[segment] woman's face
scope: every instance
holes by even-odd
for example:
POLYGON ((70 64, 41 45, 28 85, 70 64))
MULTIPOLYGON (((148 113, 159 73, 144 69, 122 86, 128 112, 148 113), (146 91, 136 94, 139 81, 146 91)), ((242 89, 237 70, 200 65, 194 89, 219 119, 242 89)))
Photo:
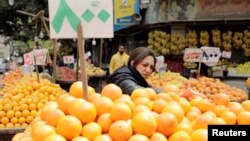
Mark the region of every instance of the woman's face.
POLYGON ((154 59, 152 56, 148 56, 144 58, 136 67, 137 71, 142 75, 144 79, 146 79, 151 75, 153 71, 155 66, 154 59))

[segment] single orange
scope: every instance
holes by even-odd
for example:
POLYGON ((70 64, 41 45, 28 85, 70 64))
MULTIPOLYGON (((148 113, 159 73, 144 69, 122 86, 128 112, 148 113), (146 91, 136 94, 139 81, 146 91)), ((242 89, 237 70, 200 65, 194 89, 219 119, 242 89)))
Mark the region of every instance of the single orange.
POLYGON ((223 105, 227 107, 227 105, 228 107, 230 103, 230 99, 229 96, 225 93, 217 93, 219 94, 215 94, 213 98, 213 102, 217 105, 223 105))
POLYGON ((69 90, 69 94, 77 98, 83 98, 84 97, 83 86, 82 81, 77 81, 75 82, 71 85, 69 90))
POLYGON ((170 135, 175 131, 176 131, 176 130, 178 126, 178 121, 175 115, 172 114, 167 112, 164 112, 160 114, 159 115, 157 119, 157 131, 165 135, 165 136, 169 136, 170 135))
POLYGON ((104 113, 106 114, 102 114, 102 115, 98 117, 97 122, 100 126, 102 128, 102 132, 105 133, 107 133, 110 127, 113 122, 110 116, 110 113, 104 113))
POLYGON ((123 103, 115 103, 110 112, 111 119, 114 121, 121 120, 127 120, 131 118, 132 114, 132 112, 130 108, 127 104, 123 103))
POLYGON ((69 115, 65 115, 67 116, 62 117, 58 122, 56 129, 57 133, 63 136, 68 140, 70 140, 80 135, 82 131, 82 126, 81 121, 77 118, 73 116, 69 115))
POLYGON ((97 99, 93 101, 93 103, 97 111, 97 116, 99 116, 105 113, 109 113, 111 110, 113 105, 114 105, 112 100, 107 97, 101 97, 97 98, 97 99))
POLYGON ((184 110, 182 108, 179 104, 173 104, 175 103, 171 104, 173 103, 168 103, 166 107, 164 108, 162 112, 166 112, 171 113, 175 115, 179 123, 180 122, 181 122, 185 114, 184 110))
POLYGON ((167 141, 167 139, 162 133, 156 132, 154 133, 153 134, 150 138, 150 141, 167 141))
POLYGON ((116 121, 110 126, 109 131, 109 135, 112 139, 116 141, 116 140, 119 141, 117 140, 122 141, 126 141, 132 136, 133 132, 131 124, 128 122, 123 120, 119 120, 117 121, 116 121))
POLYGON ((180 91, 179 87, 173 84, 168 84, 163 87, 163 91, 166 93, 170 92, 174 92, 178 94, 180 91))
POLYGON ((90 140, 94 140, 97 136, 101 135, 102 131, 102 128, 95 122, 90 122, 86 124, 83 126, 82 132, 82 136, 83 136, 89 139, 90 140))
POLYGON ((121 88, 116 85, 112 83, 105 85, 102 90, 101 93, 102 96, 105 96, 109 98, 113 101, 114 101, 123 95, 121 88))
POLYGON ((237 116, 237 123, 241 125, 241 124, 245 125, 243 124, 248 124, 249 126, 250 122, 250 112, 248 111, 242 111, 238 113, 237 116))
POLYGON ((51 135, 56 134, 55 128, 49 125, 43 124, 44 125, 39 125, 35 127, 32 131, 32 138, 36 141, 44 141, 47 137, 51 135))
POLYGON ((208 130, 206 129, 196 129, 198 130, 194 130, 191 135, 192 141, 208 141, 208 130))
POLYGON ((228 124, 235 124, 237 120, 236 114, 234 112, 228 111, 226 111, 221 114, 221 118, 225 120, 224 121, 228 124))
POLYGON ((141 97, 145 97, 150 98, 150 93, 144 88, 137 88, 139 89, 135 89, 131 94, 131 98, 133 101, 138 98, 141 97))
POLYGON ((74 116, 78 118, 83 124, 94 121, 96 118, 97 114, 94 104, 93 104, 89 102, 84 101, 86 100, 79 98, 75 98, 77 99, 73 100, 69 106, 68 110, 69 114, 74 116))
POLYGON ((138 134, 142 134, 149 137, 156 131, 157 126, 157 122, 155 118, 151 113, 152 112, 143 112, 136 114, 132 119, 132 125, 134 133, 138 134), (146 129, 148 130, 145 130, 146 129))
POLYGON ((58 99, 57 102, 59 109, 60 109, 66 114, 68 114, 68 109, 70 104, 75 98, 72 96, 68 94, 63 94, 65 95, 61 95, 58 99))
POLYGON ((245 110, 250 112, 250 100, 245 100, 247 101, 243 101, 241 104, 242 106, 245 110))

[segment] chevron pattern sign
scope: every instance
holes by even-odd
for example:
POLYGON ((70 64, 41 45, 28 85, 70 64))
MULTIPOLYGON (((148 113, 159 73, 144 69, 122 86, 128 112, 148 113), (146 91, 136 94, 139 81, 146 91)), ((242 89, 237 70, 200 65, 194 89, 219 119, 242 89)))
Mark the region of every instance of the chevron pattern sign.
POLYGON ((81 22, 83 29, 83 38, 113 38, 114 31, 113 26, 113 0, 49 0, 49 9, 50 31, 50 38, 77 38, 77 25, 81 22))

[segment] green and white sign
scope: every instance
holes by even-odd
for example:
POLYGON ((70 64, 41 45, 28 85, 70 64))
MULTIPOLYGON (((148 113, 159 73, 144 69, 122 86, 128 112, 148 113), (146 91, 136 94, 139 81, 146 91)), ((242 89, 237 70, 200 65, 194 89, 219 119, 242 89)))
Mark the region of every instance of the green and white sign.
POLYGON ((114 34, 113 23, 113 0, 49 0, 49 9, 50 31, 50 38, 77 38, 77 26, 80 22, 82 24, 83 32, 83 38, 113 38, 114 34))

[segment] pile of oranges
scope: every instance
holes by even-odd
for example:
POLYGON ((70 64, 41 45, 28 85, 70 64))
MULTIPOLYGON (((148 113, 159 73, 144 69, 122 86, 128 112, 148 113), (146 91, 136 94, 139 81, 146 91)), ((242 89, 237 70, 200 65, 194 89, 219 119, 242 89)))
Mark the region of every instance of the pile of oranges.
POLYGON ((12 88, 12 89, 7 92, 5 92, 3 96, 0 100, 0 128, 8 128, 23 127, 27 127, 33 120, 36 116, 39 110, 43 108, 45 104, 49 101, 56 101, 60 95, 61 95, 66 92, 65 91, 61 89, 59 85, 51 83, 49 80, 45 79, 40 79, 40 83, 38 83, 36 77, 30 77, 26 76, 19 80, 12 88))
POLYGON ((3 82, 4 86, 1 90, 0 94, 4 94, 6 92, 10 91, 15 85, 18 81, 19 80, 23 77, 23 75, 21 71, 17 69, 18 70, 13 70, 9 71, 6 73, 5 74, 3 78, 3 82))
POLYGON ((205 77, 200 77, 202 78, 190 80, 186 81, 182 87, 184 90, 190 88, 205 95, 210 99, 213 99, 213 96, 219 93, 224 93, 228 94, 232 102, 233 101, 241 102, 247 99, 247 94, 241 89, 234 87, 228 85, 222 82, 218 79, 205 77))
POLYGON ((25 140, 42 141, 65 141, 69 140, 74 141, 181 141, 207 141, 208 128, 208 124, 250 124, 250 101, 248 100, 242 103, 232 102, 227 94, 221 93, 216 94, 211 102, 207 99, 196 97, 189 101, 184 98, 179 96, 179 89, 165 88, 163 93, 156 94, 154 90, 150 88, 145 88, 137 89, 130 95, 124 95, 119 87, 113 84, 107 84, 102 90, 100 94, 90 93, 88 101, 82 98, 73 97, 74 93, 78 91, 79 87, 71 86, 71 93, 60 96, 57 102, 50 102, 45 105, 34 120, 26 129, 23 133, 19 133, 14 136, 13 141, 25 140))

